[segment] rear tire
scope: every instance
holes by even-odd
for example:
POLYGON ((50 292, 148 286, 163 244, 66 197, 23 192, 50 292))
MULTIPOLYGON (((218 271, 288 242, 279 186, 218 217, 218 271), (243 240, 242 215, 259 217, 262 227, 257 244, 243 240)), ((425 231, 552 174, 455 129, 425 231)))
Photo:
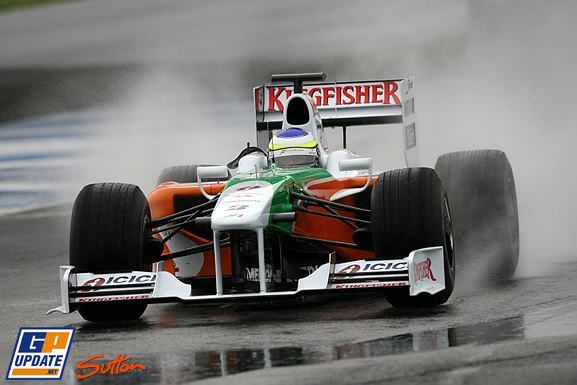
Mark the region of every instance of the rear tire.
POLYGON ((438 159, 435 167, 445 186, 450 200, 455 230, 455 241, 459 254, 459 262, 474 269, 476 276, 481 271, 481 278, 486 281, 498 282, 510 278, 515 272, 519 257, 519 224, 516 191, 512 168, 504 152, 496 150, 475 150, 444 154, 438 159))
POLYGON ((371 215, 374 249, 377 258, 388 259, 406 258, 412 250, 443 245, 445 272, 445 290, 433 295, 424 293, 411 297, 407 287, 390 289, 385 295, 388 301, 395 307, 426 307, 439 305, 445 303, 453 292, 455 276, 455 264, 452 237, 452 227, 448 201, 441 180, 432 168, 409 168, 389 171, 382 174, 373 187, 371 198, 371 215))
MULTIPOLYGON (((197 183, 198 179, 197 168, 205 165, 183 165, 181 166, 174 166, 163 169, 158 179, 157 184, 168 182, 187 183, 197 183)), ((205 180, 205 182, 216 181, 216 179, 209 179, 205 180)))
MULTIPOLYGON (((153 266, 145 261, 144 252, 145 239, 144 234, 146 223, 150 221, 150 214, 146 197, 136 185, 117 183, 101 183, 84 186, 75 201, 72 213, 70 243, 70 264, 75 266, 75 273, 89 272, 99 274, 138 271, 151 271, 153 266)), ((77 309, 84 319, 90 321, 113 321, 138 319, 148 307, 146 303, 133 302, 124 304, 99 303, 79 304, 77 309)))

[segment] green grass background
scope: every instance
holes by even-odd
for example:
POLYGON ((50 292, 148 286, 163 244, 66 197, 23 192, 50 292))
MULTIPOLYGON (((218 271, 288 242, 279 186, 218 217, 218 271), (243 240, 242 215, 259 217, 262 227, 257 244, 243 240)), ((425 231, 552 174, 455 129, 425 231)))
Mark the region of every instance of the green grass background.
POLYGON ((0 0, 0 12, 14 9, 33 6, 37 6, 50 4, 58 2, 69 1, 72 0, 0 0))

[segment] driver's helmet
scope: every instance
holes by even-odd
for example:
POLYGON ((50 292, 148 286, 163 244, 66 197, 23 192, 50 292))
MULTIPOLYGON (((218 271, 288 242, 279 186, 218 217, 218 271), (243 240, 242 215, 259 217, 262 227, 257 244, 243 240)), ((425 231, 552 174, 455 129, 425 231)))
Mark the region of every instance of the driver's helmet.
POLYGON ((284 129, 274 134, 269 143, 269 158, 277 167, 319 166, 319 160, 318 143, 312 134, 300 128, 293 127, 284 129))

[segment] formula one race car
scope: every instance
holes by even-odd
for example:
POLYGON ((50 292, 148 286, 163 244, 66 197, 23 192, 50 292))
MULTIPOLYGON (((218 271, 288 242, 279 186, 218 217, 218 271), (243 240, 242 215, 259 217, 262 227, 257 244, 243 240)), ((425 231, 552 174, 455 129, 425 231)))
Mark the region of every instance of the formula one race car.
POLYGON ((147 198, 137 186, 119 183, 102 183, 85 186, 76 199, 72 215, 69 265, 60 268, 62 306, 53 310, 67 313, 77 310, 88 321, 136 319, 142 315, 148 303, 176 301, 202 304, 243 302, 264 303, 305 298, 313 294, 382 293, 394 307, 424 307, 445 304, 453 291, 455 280, 455 245, 463 248, 458 261, 484 258, 492 276, 502 279, 512 276, 518 261, 519 241, 516 195, 511 167, 503 151, 489 150, 458 152, 440 156, 435 169, 416 166, 418 162, 413 79, 335 83, 325 83, 325 74, 273 75, 272 82, 254 89, 258 147, 247 146, 228 166, 177 166, 163 170, 157 187, 147 198), (373 174, 372 161, 346 149, 346 127, 376 124, 400 124, 403 128, 407 168, 373 174), (329 152, 323 127, 343 127, 344 149, 329 152))

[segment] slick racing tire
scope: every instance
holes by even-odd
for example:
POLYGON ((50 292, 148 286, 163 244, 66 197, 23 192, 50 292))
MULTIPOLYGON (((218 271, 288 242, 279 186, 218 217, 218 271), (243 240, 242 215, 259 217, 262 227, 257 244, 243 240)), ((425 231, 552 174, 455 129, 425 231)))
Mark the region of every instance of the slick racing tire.
POLYGON ((410 296, 408 287, 392 288, 385 293, 387 300, 395 307, 426 307, 439 305, 445 303, 453 292, 455 280, 455 262, 452 235, 452 226, 448 200, 441 181, 435 170, 428 168, 405 168, 382 173, 373 187, 371 198, 371 217, 373 236, 373 244, 376 258, 385 259, 395 259, 407 257, 414 250, 428 247, 443 246, 445 272, 445 289, 433 295, 423 293, 416 296, 410 296))
POLYGON ((483 281, 496 282, 508 279, 515 273, 519 257, 519 224, 516 191, 512 168, 504 152, 496 150, 476 150, 444 154, 438 158, 435 168, 444 183, 451 204, 455 242, 458 253, 459 264, 470 266, 483 281))
MULTIPOLYGON (((75 273, 89 272, 98 274, 153 270, 151 264, 145 261, 145 239, 144 232, 146 225, 150 220, 150 213, 147 200, 140 188, 134 185, 119 183, 101 183, 84 186, 75 201, 72 212, 70 242, 70 264, 75 266, 75 273)), ((147 307, 146 303, 131 302, 121 304, 115 303, 93 303, 79 304, 77 309, 84 319, 90 321, 110 321, 131 320, 139 318, 147 307)))
MULTIPOLYGON (((198 182, 197 168, 205 165, 183 165, 181 166, 174 166, 163 169, 157 181, 157 185, 167 182, 188 183, 194 183, 198 182)), ((213 179, 207 179, 206 182, 217 181, 213 179)))

